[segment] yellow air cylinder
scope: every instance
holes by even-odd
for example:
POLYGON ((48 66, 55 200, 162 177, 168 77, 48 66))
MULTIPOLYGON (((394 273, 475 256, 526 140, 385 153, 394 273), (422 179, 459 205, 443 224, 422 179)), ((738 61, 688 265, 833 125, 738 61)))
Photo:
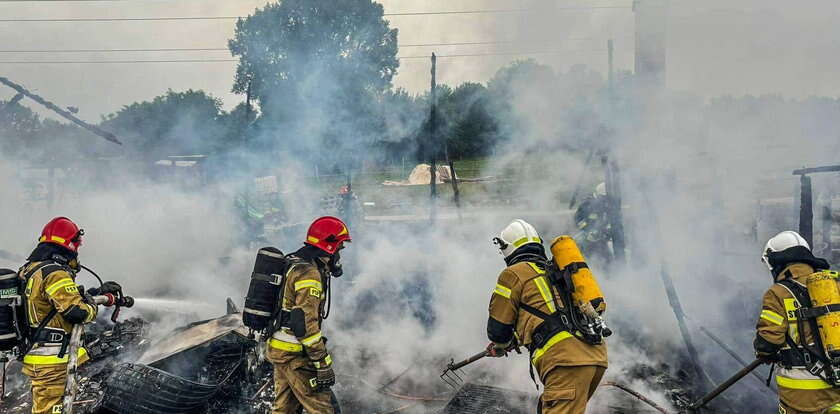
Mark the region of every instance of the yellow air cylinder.
MULTIPOLYGON (((585 267, 580 267, 577 271, 571 274, 572 283, 574 287, 572 298, 576 305, 580 306, 585 303, 590 303, 595 310, 602 314, 606 309, 606 303, 600 288, 594 276, 589 268, 585 267)), ((553 240, 550 249, 555 263, 561 271, 571 265, 577 263, 586 263, 583 255, 574 239, 566 235, 557 237, 553 240)))
MULTIPOLYGON (((838 273, 833 271, 819 271, 807 277, 806 282, 807 289, 812 302, 811 305, 815 308, 833 304, 840 304, 840 286, 838 286, 838 273)), ((831 357, 835 357, 840 356, 840 312, 830 312, 816 318, 819 331, 826 353, 831 357)))

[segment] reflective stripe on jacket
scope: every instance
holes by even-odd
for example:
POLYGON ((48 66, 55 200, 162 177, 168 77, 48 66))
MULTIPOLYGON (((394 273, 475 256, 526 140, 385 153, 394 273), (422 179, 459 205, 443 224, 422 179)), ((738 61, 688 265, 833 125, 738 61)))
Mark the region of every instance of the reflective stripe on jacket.
MULTIPOLYGON (((800 305, 788 288, 776 282, 764 295, 757 325, 757 335, 772 344, 778 345, 783 349, 790 349, 785 340, 787 335, 796 343, 801 345, 803 337, 809 344, 814 344, 814 335, 807 323, 804 327, 804 332, 799 332, 795 311, 800 305)), ((813 375, 803 367, 792 367, 788 368, 778 367, 776 378, 779 389, 779 396, 784 404, 799 411, 812 412, 820 412, 840 402, 840 389, 833 387, 818 377, 813 375)), ((789 274, 795 282, 803 286, 807 277, 814 272, 814 268, 801 262, 790 265, 779 274, 783 276, 789 274)))
MULTIPOLYGON (((520 309, 520 304, 524 303, 548 314, 556 312, 558 306, 563 307, 562 301, 553 299, 557 293, 542 269, 533 262, 519 262, 503 270, 499 276, 491 297, 489 308, 488 335, 494 341, 492 330, 502 326, 509 327, 523 346, 530 346, 534 330, 543 322, 540 318, 520 309)), ((578 339, 568 332, 563 331, 556 334, 532 354, 532 363, 542 379, 552 369, 557 366, 578 366, 591 365, 607 367, 607 351, 605 345, 589 345, 578 339)))

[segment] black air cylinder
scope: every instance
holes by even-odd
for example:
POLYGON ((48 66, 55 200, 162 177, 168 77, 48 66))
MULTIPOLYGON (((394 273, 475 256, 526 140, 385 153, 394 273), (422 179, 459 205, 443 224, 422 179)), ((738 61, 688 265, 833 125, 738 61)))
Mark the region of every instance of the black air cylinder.
POLYGON ((19 294, 19 278, 15 271, 8 269, 0 269, 0 351, 9 351, 18 343, 18 337, 16 327, 16 316, 15 307, 18 302, 19 294))
POLYGON ((265 247, 258 251, 245 302, 243 317, 244 324, 255 331, 263 331, 269 327, 280 306, 282 284, 288 265, 288 261, 280 250, 273 247, 265 247))

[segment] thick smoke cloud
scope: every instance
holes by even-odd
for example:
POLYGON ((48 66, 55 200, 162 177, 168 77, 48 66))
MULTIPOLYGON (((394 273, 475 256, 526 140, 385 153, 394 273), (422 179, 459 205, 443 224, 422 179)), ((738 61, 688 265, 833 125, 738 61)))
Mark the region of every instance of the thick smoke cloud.
MULTIPOLYGON (((704 365, 713 379, 719 381, 737 368, 737 364, 698 331, 701 325, 718 334, 745 359, 751 358, 752 331, 761 293, 771 282, 757 255, 767 237, 789 220, 762 221, 757 215, 768 198, 777 199, 785 216, 794 216, 796 182, 789 171, 798 166, 830 163, 838 154, 836 98, 740 97, 741 90, 722 74, 699 78, 686 62, 711 65, 710 60, 685 50, 670 54, 674 61, 672 82, 696 90, 710 84, 736 95, 709 99, 688 93, 670 93, 655 98, 651 106, 635 109, 632 98, 638 94, 628 73, 617 75, 615 108, 610 106, 605 89, 606 75, 600 67, 574 67, 548 57, 538 60, 555 64, 545 78, 517 78, 507 106, 495 114, 506 125, 510 143, 498 148, 482 175, 504 176, 512 171, 536 178, 518 183, 507 197, 522 202, 499 213, 426 229, 425 224, 352 228, 357 241, 346 251, 347 277, 334 281, 333 316, 326 324, 326 333, 336 351, 339 372, 379 383, 415 365, 424 387, 435 380, 444 357, 467 357, 485 346, 486 308, 495 278, 504 264, 488 240, 512 218, 523 218, 536 224, 545 238, 574 231, 569 215, 562 207, 582 174, 585 194, 600 180, 600 162, 585 166, 586 149, 593 144, 605 146, 623 169, 622 180, 630 259, 627 268, 592 263, 609 301, 608 320, 617 332, 610 340, 611 366, 607 377, 623 381, 622 370, 638 362, 665 364, 674 370, 686 367, 685 349, 660 278, 663 266, 674 280, 704 365)), ((181 300, 189 312, 205 318, 221 314, 226 296, 242 302, 254 254, 236 236, 242 230, 231 205, 240 182, 234 180, 196 192, 150 181, 130 173, 116 175, 120 186, 80 188, 50 210, 26 200, 20 160, 5 160, 0 167, 0 180, 7 195, 0 203, 3 220, 0 249, 26 255, 43 223, 56 214, 67 215, 81 222, 89 234, 81 259, 108 279, 120 280, 132 296, 181 300)), ((287 195, 296 220, 303 223, 319 215, 317 194, 293 176, 311 174, 312 158, 289 153, 273 167, 296 185, 287 195)), ((499 385, 531 392, 525 355, 504 360, 480 362, 476 377, 488 374, 499 385)), ((733 390, 744 404, 772 404, 772 398, 748 378, 733 390)), ((570 26, 572 33, 592 35, 591 24, 611 25, 607 17, 593 17, 570 26)), ((383 127, 401 134, 407 129, 399 113, 387 112, 383 127)), ((790 81, 777 89, 797 97, 820 90, 790 81)), ((242 154, 243 165, 263 165, 274 160, 259 153, 242 154)), ((312 101, 314 131, 332 120, 312 101)), ((666 398, 641 381, 631 384, 665 405, 666 398)), ((605 411, 615 394, 599 392, 594 408, 605 411)), ((548 24, 567 15, 561 11, 543 14, 537 21, 548 24)), ((461 75, 453 65, 440 68, 443 75, 457 80, 461 75)), ((693 20, 686 8, 675 8, 676 21, 693 20)), ((536 34, 523 23, 513 34, 526 38, 536 34)), ((300 129, 298 140, 318 142, 320 138, 300 129)), ((285 251, 296 249, 298 241, 288 241, 279 246, 285 251)), ((481 29, 501 38, 495 26, 489 24, 481 29)), ((764 89, 758 78, 746 91, 764 89)), ((224 171, 236 178, 254 171, 224 171)))

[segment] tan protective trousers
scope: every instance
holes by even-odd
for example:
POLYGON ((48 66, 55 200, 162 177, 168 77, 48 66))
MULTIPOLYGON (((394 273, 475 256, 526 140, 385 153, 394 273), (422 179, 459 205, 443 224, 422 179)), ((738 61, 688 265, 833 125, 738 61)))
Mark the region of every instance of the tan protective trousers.
POLYGON ((67 374, 67 364, 49 365, 41 365, 23 364, 23 373, 31 378, 32 410, 32 414, 53 414, 62 412, 62 406, 67 374))
POLYGON ((779 414, 840 414, 840 404, 836 404, 824 410, 820 411, 813 411, 809 412, 803 411, 799 411, 790 407, 786 405, 782 402, 780 402, 779 410, 779 414))
POLYGON ((546 376, 544 382, 544 391, 540 398, 538 409, 538 414, 584 414, 586 410, 586 405, 596 390, 607 368, 596 366, 587 366, 565 367, 554 367, 546 376))
POLYGON ((275 400, 272 409, 272 414, 300 414, 304 408, 309 414, 340 414, 340 409, 336 397, 331 390, 319 392, 315 392, 313 386, 316 375, 315 370, 310 368, 308 359, 304 356, 299 356, 285 363, 274 363, 275 400))

